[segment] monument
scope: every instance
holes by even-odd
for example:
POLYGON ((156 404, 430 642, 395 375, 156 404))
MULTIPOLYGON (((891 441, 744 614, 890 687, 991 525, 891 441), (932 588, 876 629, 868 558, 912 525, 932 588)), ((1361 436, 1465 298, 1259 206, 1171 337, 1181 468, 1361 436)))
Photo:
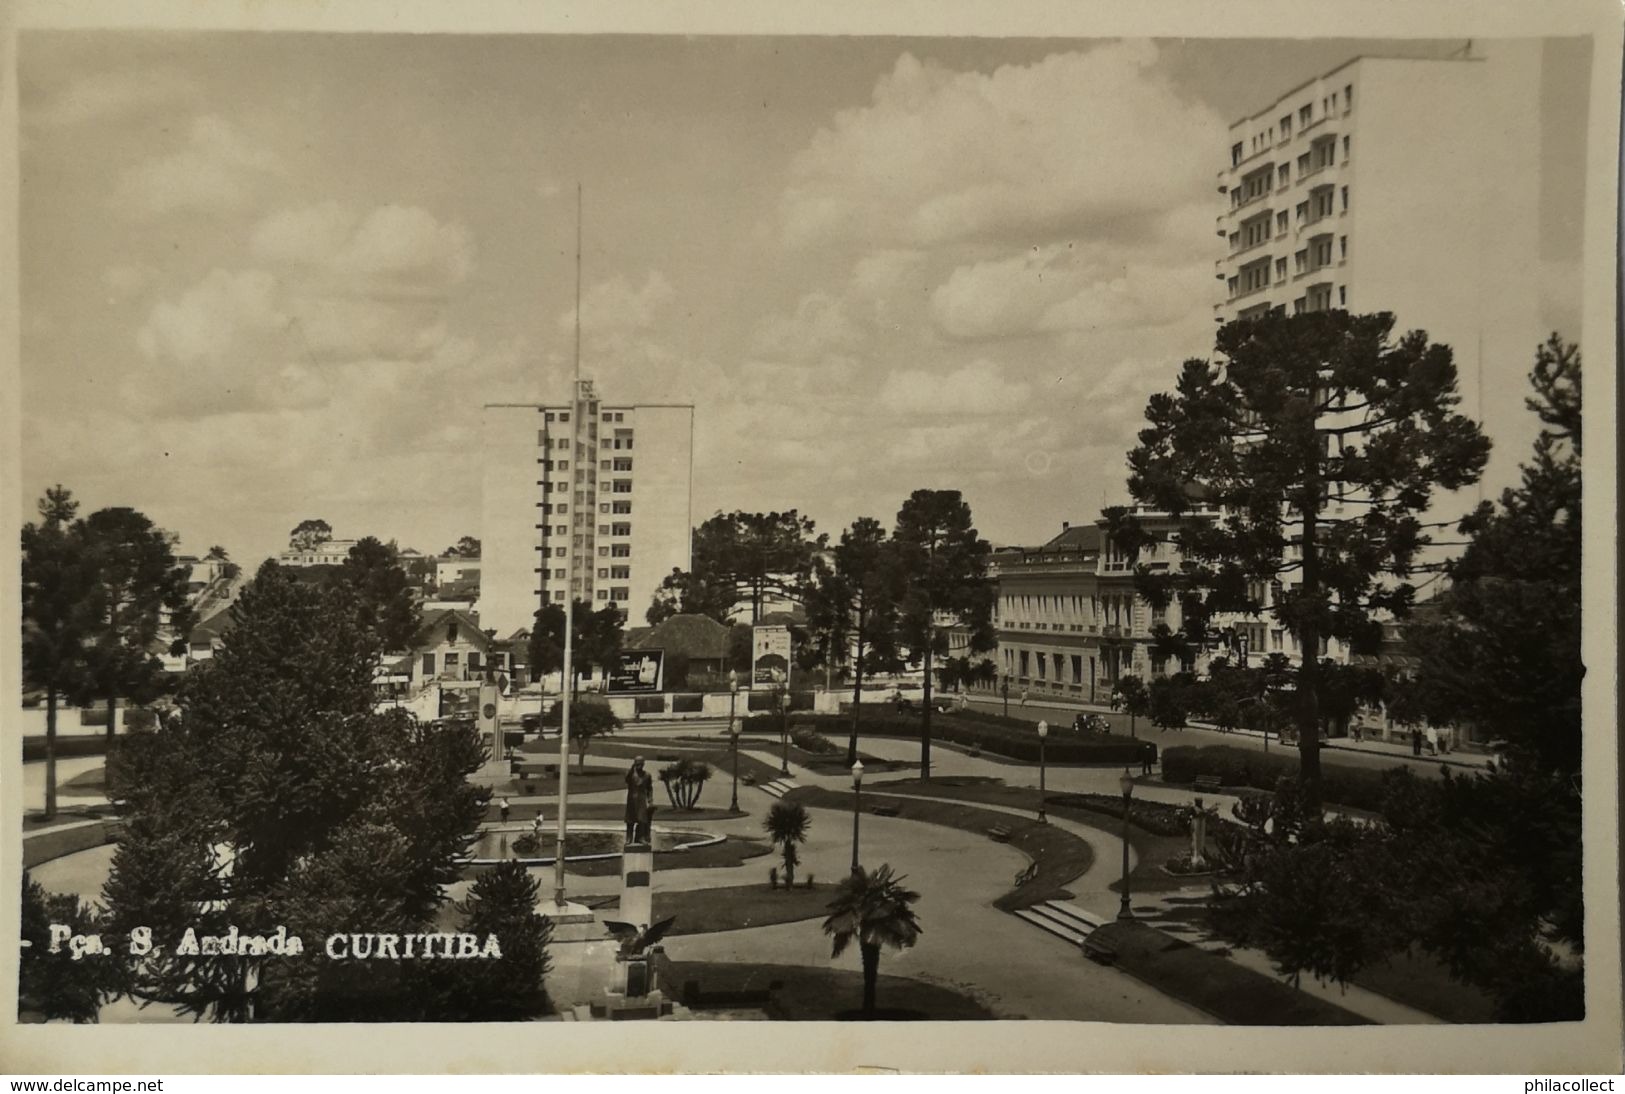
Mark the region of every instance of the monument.
POLYGON ((673 1012, 673 1006, 655 986, 655 966, 662 951, 655 946, 675 921, 673 916, 657 924, 652 922, 652 879, 654 863, 651 835, 653 807, 653 780, 644 767, 643 757, 637 757, 626 774, 625 834, 619 919, 605 921, 605 926, 620 943, 616 957, 616 984, 605 992, 602 1002, 592 1008, 594 1016, 613 1020, 669 1017, 673 1012))

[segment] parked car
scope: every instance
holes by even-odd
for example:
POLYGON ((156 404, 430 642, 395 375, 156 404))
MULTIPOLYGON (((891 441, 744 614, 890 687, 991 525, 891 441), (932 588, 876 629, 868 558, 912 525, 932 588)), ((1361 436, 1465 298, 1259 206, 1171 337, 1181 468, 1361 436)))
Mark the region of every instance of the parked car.
POLYGON ((1097 714, 1081 712, 1075 716, 1073 727, 1074 731, 1087 735, 1092 734, 1104 734, 1110 732, 1110 724, 1104 717, 1097 714))

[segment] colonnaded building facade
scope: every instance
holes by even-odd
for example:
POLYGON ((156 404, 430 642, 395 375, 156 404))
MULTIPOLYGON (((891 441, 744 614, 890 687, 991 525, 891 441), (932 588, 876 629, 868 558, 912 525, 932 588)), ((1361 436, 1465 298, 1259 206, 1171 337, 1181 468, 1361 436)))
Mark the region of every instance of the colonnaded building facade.
POLYGON ((615 603, 637 624, 659 585, 673 569, 688 569, 691 562, 693 409, 692 404, 616 404, 600 399, 592 380, 578 380, 570 402, 555 404, 487 404, 484 412, 480 626, 504 639, 531 627, 542 602, 564 603, 567 594, 596 607, 615 603))

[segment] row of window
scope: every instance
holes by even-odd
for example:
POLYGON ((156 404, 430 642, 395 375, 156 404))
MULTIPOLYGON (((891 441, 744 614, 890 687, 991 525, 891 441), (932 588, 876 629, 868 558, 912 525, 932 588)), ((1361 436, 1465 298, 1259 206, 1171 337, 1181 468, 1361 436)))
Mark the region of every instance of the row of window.
MULTIPOLYGON (((1278 140, 1284 142, 1292 137, 1294 118, 1290 112, 1281 116, 1276 124, 1259 130, 1244 141, 1233 144, 1231 151, 1233 168, 1251 156, 1274 145, 1278 140)), ((1337 113, 1340 108, 1345 112, 1352 109, 1354 85, 1348 84, 1342 90, 1340 103, 1339 92, 1333 91, 1322 98, 1320 103, 1322 119, 1337 113)), ((1315 104, 1311 101, 1300 106, 1297 112, 1297 124, 1300 131, 1311 126, 1315 118, 1314 108, 1315 104)))

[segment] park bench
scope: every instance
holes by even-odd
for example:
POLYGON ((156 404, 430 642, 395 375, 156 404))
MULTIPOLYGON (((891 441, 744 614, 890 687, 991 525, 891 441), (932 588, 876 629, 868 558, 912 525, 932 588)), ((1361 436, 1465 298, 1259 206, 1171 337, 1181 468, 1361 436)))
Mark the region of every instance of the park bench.
POLYGON ((1216 792, 1221 789, 1222 782, 1220 777, 1215 775, 1203 775, 1195 777, 1193 784, 1195 789, 1207 792, 1216 792))
POLYGON ((1008 842, 1011 837, 1011 830, 1007 827, 1003 825, 994 825, 986 830, 987 835, 992 839, 998 842, 1008 842))
POLYGON ((877 804, 871 807, 872 814, 884 817, 895 817, 899 815, 899 806, 892 804, 877 804))
POLYGON ((1111 965, 1115 963, 1117 956, 1114 950, 1107 944, 1097 941, 1091 936, 1083 942, 1082 949, 1085 956, 1091 960, 1103 965, 1111 965))
POLYGON ((1034 880, 1037 875, 1038 869, 1038 863, 1033 862, 1015 876, 1014 884, 1018 888, 1027 884, 1034 880))

